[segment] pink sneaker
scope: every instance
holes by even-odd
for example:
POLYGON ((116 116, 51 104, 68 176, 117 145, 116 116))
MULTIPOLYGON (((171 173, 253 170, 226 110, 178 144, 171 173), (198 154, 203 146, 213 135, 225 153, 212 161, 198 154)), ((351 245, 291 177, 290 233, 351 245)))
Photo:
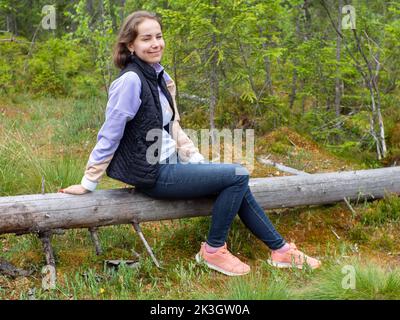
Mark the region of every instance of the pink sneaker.
POLYGON ((203 241, 199 252, 196 256, 196 261, 199 263, 203 262, 210 268, 217 271, 229 276, 237 276, 244 275, 250 272, 250 266, 242 262, 236 257, 231 254, 227 249, 227 245, 226 244, 216 252, 211 254, 206 251, 205 247, 205 243, 203 241))
POLYGON ((268 259, 268 263, 273 266, 280 268, 287 268, 294 267, 300 269, 302 269, 304 265, 308 265, 311 269, 315 269, 321 267, 321 262, 314 258, 307 256, 303 252, 299 251, 294 243, 289 243, 290 249, 283 253, 275 252, 277 251, 272 251, 271 255, 271 259, 268 259))

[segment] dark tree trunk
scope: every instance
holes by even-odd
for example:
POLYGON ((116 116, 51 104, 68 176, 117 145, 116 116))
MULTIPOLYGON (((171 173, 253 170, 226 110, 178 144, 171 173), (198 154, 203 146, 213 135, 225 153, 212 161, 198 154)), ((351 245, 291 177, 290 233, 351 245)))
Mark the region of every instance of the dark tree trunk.
MULTIPOLYGON (((335 90, 335 108, 336 116, 340 116, 341 112, 341 106, 340 108, 341 98, 341 79, 339 75, 340 70, 341 48, 341 44, 342 40, 339 34, 337 35, 336 52, 336 62, 337 64, 336 69, 335 90)), ((337 26, 340 33, 342 29, 341 24, 342 17, 341 13, 342 7, 342 0, 338 0, 338 24, 337 26)))

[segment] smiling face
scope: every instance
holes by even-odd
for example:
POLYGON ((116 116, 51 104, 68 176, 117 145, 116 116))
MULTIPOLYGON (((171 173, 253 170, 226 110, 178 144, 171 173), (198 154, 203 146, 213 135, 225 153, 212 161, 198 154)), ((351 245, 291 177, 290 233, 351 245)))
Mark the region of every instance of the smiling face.
POLYGON ((154 64, 160 62, 162 57, 165 44, 162 34, 161 27, 159 23, 155 20, 151 19, 146 19, 138 25, 138 35, 132 43, 128 45, 128 49, 132 52, 134 51, 137 57, 149 64, 154 64))

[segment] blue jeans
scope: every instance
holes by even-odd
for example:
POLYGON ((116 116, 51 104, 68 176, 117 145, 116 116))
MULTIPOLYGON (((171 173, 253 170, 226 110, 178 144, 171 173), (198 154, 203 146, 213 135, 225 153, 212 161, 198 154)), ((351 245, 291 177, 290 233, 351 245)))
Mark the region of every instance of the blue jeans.
POLYGON ((247 169, 239 164, 229 164, 203 163, 199 164, 183 163, 178 160, 176 163, 161 163, 160 166, 159 176, 154 186, 150 188, 141 188, 137 190, 146 194, 151 197, 161 199, 186 199, 202 197, 212 195, 217 195, 212 211, 211 225, 209 231, 207 242, 210 246, 217 247, 223 246, 226 240, 228 232, 233 220, 237 213, 245 225, 253 234, 267 245, 270 249, 275 250, 281 248, 285 243, 283 238, 274 227, 269 219, 256 201, 248 185, 249 179, 249 175, 247 169))

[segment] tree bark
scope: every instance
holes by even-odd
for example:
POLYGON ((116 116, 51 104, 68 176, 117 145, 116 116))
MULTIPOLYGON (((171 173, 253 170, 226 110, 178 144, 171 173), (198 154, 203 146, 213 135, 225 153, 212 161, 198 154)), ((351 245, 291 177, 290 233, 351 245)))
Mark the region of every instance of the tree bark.
MULTIPOLYGON (((211 56, 209 68, 210 76, 210 102, 209 106, 210 110, 210 117, 209 117, 211 133, 211 140, 213 148, 216 148, 217 150, 213 150, 213 157, 219 157, 218 150, 216 144, 215 112, 218 99, 219 89, 218 73, 217 69, 218 59, 216 49, 218 45, 217 40, 217 35, 213 31, 211 38, 211 42, 210 46, 211 56)), ((217 28, 217 16, 214 12, 211 17, 211 22, 214 27, 217 28)), ((215 8, 218 4, 218 0, 213 0, 213 5, 215 8)))
POLYGON ((120 5, 119 14, 120 24, 122 24, 124 20, 124 16, 125 8, 126 0, 120 0, 120 5))
POLYGON ((387 148, 385 138, 385 132, 382 114, 381 111, 381 104, 380 93, 379 89, 378 80, 380 68, 381 65, 379 60, 380 58, 380 52, 378 52, 375 58, 376 64, 376 70, 375 75, 372 76, 372 80, 375 84, 377 99, 377 115, 378 119, 379 133, 382 151, 383 156, 386 156, 387 152, 387 148))
MULTIPOLYGON (((385 139, 383 120, 381 114, 380 95, 378 86, 376 82, 376 75, 373 74, 371 62, 367 58, 361 46, 360 38, 358 37, 356 29, 353 29, 352 32, 357 45, 357 49, 359 52, 366 65, 368 72, 366 73, 358 62, 358 61, 346 45, 344 47, 351 58, 355 66, 360 73, 370 93, 371 101, 371 116, 370 120, 371 124, 371 135, 374 139, 376 143, 377 155, 378 160, 386 156, 387 150, 385 139), (379 131, 376 130, 376 122, 378 122, 379 127, 379 131), (375 94, 378 98, 377 101, 378 105, 375 104, 375 94)), ((328 8, 324 0, 320 0, 320 2, 326 11, 330 21, 334 29, 339 36, 344 39, 343 35, 337 28, 331 16, 328 8)), ((377 62, 376 72, 379 72, 379 59, 377 62)))
MULTIPOLYGON (((289 108, 292 109, 297 95, 297 82, 298 76, 297 69, 298 61, 297 57, 294 57, 293 62, 294 67, 293 70, 292 81, 291 88, 291 92, 289 96, 289 108)), ((298 14, 296 18, 296 34, 300 40, 300 15, 298 14)))
POLYGON ((256 117, 258 113, 260 108, 259 105, 259 100, 260 96, 257 92, 257 90, 255 82, 246 56, 246 52, 247 50, 243 48, 243 45, 240 40, 238 40, 238 44, 241 55, 245 68, 247 71, 250 86, 253 92, 256 97, 256 104, 253 116, 256 117))
MULTIPOLYGON (((266 73, 265 78, 265 84, 269 95, 273 95, 274 93, 272 83, 271 68, 271 64, 270 60, 268 56, 264 56, 264 68, 266 73)), ((265 51, 267 50, 268 46, 268 39, 264 34, 265 29, 261 27, 260 26, 259 31, 260 38, 263 38, 262 46, 265 51)))
MULTIPOLYGON (((42 232, 55 229, 88 228, 112 225, 124 224, 202 216, 207 216, 211 214, 213 204, 216 196, 193 199, 173 200, 157 200, 149 197, 133 189, 118 189, 114 190, 102 190, 80 196, 59 193, 55 194, 14 196, 0 198, 0 234, 9 233, 15 233, 20 234, 42 232)), ((400 194, 400 166, 379 169, 315 174, 267 178, 257 178, 251 179, 249 185, 251 190, 260 206, 265 209, 328 204, 343 201, 344 198, 355 200, 383 198, 386 193, 400 194)))
POLYGON ((7 14, 6 19, 6 31, 9 32, 10 32, 10 20, 11 22, 10 14, 7 14))
POLYGON ((179 107, 180 105, 180 94, 179 85, 180 83, 178 77, 178 70, 177 51, 175 47, 173 50, 173 67, 174 81, 176 90, 175 97, 176 103, 179 107))
POLYGON ((377 76, 380 68, 379 55, 375 57, 377 67, 376 68, 376 74, 374 75, 371 62, 367 58, 361 46, 361 41, 357 34, 357 30, 353 29, 353 34, 356 41, 357 47, 367 67, 368 73, 368 77, 364 78, 367 86, 370 92, 371 100, 372 117, 371 126, 371 130, 375 139, 376 136, 377 148, 377 156, 379 161, 386 156, 387 150, 385 139, 383 120, 382 118, 381 111, 380 94, 378 85, 376 81, 377 76), (375 129, 376 122, 378 122, 379 130, 375 129))
POLYGON ((289 108, 292 109, 296 98, 297 88, 297 75, 296 62, 294 62, 294 68, 292 78, 291 92, 289 96, 289 108))
MULTIPOLYGON (((341 80, 339 74, 340 67, 341 51, 341 41, 342 39, 339 34, 337 34, 336 53, 336 69, 335 90, 335 107, 336 117, 340 116, 341 112, 340 106, 341 100, 341 80)), ((339 32, 341 33, 342 28, 341 27, 341 22, 342 18, 341 14, 342 6, 343 5, 342 0, 338 0, 338 23, 337 27, 339 32)))

